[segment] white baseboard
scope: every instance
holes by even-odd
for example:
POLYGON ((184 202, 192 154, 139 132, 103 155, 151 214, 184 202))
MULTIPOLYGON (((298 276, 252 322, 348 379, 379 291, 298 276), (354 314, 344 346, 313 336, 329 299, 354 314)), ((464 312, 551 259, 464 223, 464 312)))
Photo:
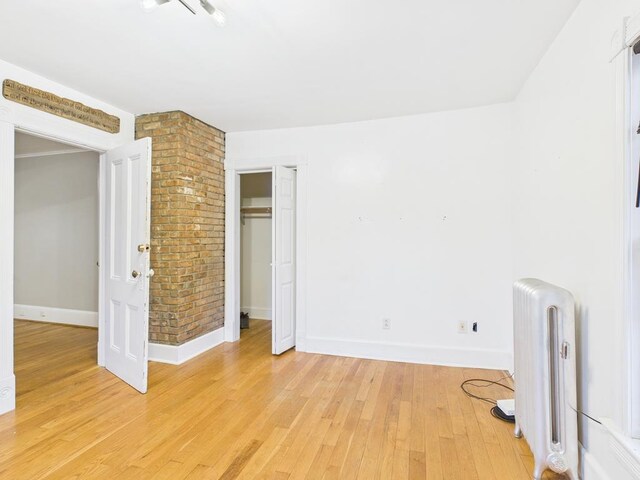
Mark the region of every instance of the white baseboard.
POLYGON ((149 343, 149 360, 157 362, 178 365, 182 364, 206 351, 219 345, 224 342, 224 329, 223 327, 177 346, 154 343, 149 343))
POLYGON ((370 359, 379 360, 448 366, 507 370, 512 365, 512 353, 505 351, 477 349, 467 349, 382 342, 313 337, 306 337, 303 342, 298 342, 296 349, 305 352, 370 359))
POLYGON ((580 445, 582 461, 582 471, 581 480, 611 480, 611 478, 605 471, 593 455, 590 453, 580 445))
POLYGON ((15 375, 10 375, 10 376, 0 379, 0 415, 15 409, 15 375))
POLYGON ((608 436, 608 448, 610 455, 610 459, 618 466, 622 467, 622 473, 617 474, 615 478, 621 480, 628 475, 629 479, 640 480, 640 440, 634 439, 623 433, 613 420, 608 418, 601 418, 602 426, 605 430, 608 436))
POLYGON ((17 319, 54 323, 98 328, 98 312, 69 309, 28 305, 14 304, 14 318, 17 319))
POLYGON ((252 319, 261 320, 267 320, 272 321, 272 310, 268 308, 253 307, 245 306, 246 307, 241 307, 241 311, 244 312, 249 313, 249 317, 252 319))
POLYGON ((640 440, 633 439, 624 433, 614 420, 609 418, 599 417, 600 424, 584 419, 582 433, 582 441, 580 445, 582 480, 640 480, 640 440))

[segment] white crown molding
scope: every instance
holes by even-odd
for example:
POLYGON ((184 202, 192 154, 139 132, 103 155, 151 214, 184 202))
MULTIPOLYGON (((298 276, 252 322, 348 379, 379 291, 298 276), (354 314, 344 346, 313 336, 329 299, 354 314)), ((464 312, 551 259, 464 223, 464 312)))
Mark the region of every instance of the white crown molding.
POLYGON ((178 365, 182 364, 195 357, 223 343, 224 341, 224 326, 216 330, 196 338, 180 345, 168 345, 149 342, 149 361, 178 365))
POLYGON ((67 149, 47 151, 43 152, 34 153, 30 153, 16 154, 15 157, 16 159, 31 158, 51 156, 79 153, 90 151, 89 150, 74 148, 70 148, 72 149, 67 149))
POLYGON ((24 320, 70 325, 97 328, 98 326, 98 312, 94 311, 89 311, 51 307, 14 304, 14 318, 24 320))

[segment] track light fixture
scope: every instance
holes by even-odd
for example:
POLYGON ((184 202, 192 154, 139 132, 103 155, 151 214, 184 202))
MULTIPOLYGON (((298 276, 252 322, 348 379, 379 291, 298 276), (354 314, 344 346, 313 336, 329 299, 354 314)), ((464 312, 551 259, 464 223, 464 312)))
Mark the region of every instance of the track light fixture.
POLYGON ((212 16, 213 20, 220 26, 224 26, 226 22, 226 18, 224 13, 220 10, 216 8, 207 0, 200 0, 201 5, 208 14, 212 16))
MULTIPOLYGON (((223 11, 215 7, 207 0, 199 0, 202 7, 212 18, 219 26, 224 26, 226 22, 226 17, 223 11)), ((159 6, 169 2, 172 0, 141 0, 142 8, 147 11, 152 10, 159 6)), ((196 15, 196 10, 185 0, 178 0, 183 6, 189 10, 192 14, 196 15)))
POLYGON ((150 10, 154 9, 160 5, 165 4, 163 3, 167 3, 171 0, 141 0, 141 4, 143 9, 146 10, 150 10))

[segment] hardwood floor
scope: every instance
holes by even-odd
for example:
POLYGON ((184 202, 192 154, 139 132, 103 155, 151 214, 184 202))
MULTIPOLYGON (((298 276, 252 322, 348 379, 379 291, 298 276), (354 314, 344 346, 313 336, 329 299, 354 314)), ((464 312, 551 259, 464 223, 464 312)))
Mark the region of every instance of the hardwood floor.
MULTIPOLYGON (((525 441, 512 438, 512 426, 492 418, 487 405, 463 396, 458 385, 466 378, 478 377, 498 379, 500 372, 375 361, 290 352, 276 358, 270 354, 270 322, 253 321, 237 344, 224 344, 181 366, 151 363, 149 394, 141 395, 96 364, 96 330, 16 321, 17 410, 0 417, 0 478, 15 479, 243 479, 491 479, 512 480, 532 478, 532 458, 525 441)), ((488 391, 488 395, 504 396, 504 392, 488 391)))

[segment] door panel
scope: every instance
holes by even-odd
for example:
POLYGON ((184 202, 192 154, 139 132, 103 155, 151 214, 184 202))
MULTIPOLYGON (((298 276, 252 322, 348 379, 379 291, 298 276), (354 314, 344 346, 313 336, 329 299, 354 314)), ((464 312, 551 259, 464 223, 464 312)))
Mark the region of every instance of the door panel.
POLYGON ((273 174, 273 201, 274 205, 273 240, 273 299, 272 350, 274 354, 280 354, 295 346, 295 230, 296 171, 292 168, 275 167, 273 174))
POLYGON ((150 243, 150 186, 151 164, 151 139, 143 139, 105 153, 106 171, 106 266, 106 346, 105 365, 107 369, 144 394, 147 389, 148 345, 149 263, 149 250, 144 247, 150 243))

